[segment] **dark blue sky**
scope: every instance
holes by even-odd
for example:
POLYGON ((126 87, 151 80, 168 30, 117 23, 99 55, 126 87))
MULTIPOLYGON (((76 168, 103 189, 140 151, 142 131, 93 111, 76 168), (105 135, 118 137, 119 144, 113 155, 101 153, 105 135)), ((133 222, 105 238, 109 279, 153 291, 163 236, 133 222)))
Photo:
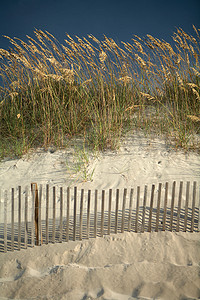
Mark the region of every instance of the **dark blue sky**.
POLYGON ((25 0, 0 0, 0 48, 8 48, 10 43, 1 36, 6 35, 13 37, 17 37, 26 40, 26 33, 34 38, 34 28, 50 31, 61 43, 64 43, 65 33, 69 33, 70 35, 87 36, 87 34, 92 34, 99 39, 103 39, 103 34, 117 41, 130 41, 133 34, 143 37, 148 33, 156 37, 170 41, 170 37, 175 30, 175 27, 180 27, 188 33, 193 33, 192 24, 200 29, 200 0, 136 0, 99 0, 25 0))

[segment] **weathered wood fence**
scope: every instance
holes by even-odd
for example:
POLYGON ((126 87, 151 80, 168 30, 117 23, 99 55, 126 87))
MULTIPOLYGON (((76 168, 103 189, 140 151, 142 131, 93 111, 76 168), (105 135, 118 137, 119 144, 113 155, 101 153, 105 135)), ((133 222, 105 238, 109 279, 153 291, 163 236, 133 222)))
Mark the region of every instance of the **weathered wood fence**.
POLYGON ((9 191, 5 191, 2 196, 0 204, 0 252, 4 252, 25 249, 29 246, 68 241, 100 237, 107 234, 117 233, 126 231, 139 232, 166 231, 185 231, 195 232, 200 231, 200 195, 199 186, 196 181, 192 183, 188 182, 184 183, 181 181, 178 185, 175 181, 171 183, 166 182, 165 184, 159 183, 157 187, 154 183, 150 188, 146 184, 143 189, 139 186, 130 190, 124 189, 95 191, 73 188, 74 189, 53 186, 51 190, 47 184, 44 189, 41 184, 38 188, 36 183, 31 184, 31 190, 27 186, 23 192, 21 186, 17 187, 17 191, 13 188, 9 191))

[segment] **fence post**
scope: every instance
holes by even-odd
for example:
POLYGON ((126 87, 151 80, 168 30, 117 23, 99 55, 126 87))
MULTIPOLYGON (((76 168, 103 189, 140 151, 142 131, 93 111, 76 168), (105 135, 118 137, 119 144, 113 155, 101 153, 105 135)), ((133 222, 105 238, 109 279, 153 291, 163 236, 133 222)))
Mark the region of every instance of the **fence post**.
POLYGON ((182 192, 183 187, 183 183, 182 181, 180 182, 179 193, 178 206, 177 217, 177 221, 176 232, 179 232, 180 215, 181 209, 182 192))

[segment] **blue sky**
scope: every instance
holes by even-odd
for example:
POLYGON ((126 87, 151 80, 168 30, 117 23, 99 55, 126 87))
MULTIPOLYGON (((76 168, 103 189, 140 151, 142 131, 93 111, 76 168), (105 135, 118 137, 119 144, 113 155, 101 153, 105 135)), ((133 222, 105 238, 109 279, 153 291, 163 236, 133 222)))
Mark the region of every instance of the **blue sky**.
POLYGON ((87 34, 92 34, 102 40, 103 34, 117 41, 130 41, 134 34, 143 37, 150 34, 161 39, 171 41, 171 36, 176 29, 176 27, 180 27, 188 33, 193 33, 192 24, 200 29, 200 0, 137 0, 139 1, 131 0, 102 0, 100 1, 92 0, 14 0, 0 0, 0 48, 8 49, 9 45, 8 41, 1 35, 7 35, 11 37, 17 37, 26 40, 26 34, 34 37, 34 28, 46 30, 53 34, 61 43, 64 43, 65 33, 69 33, 70 35, 87 36, 87 34))

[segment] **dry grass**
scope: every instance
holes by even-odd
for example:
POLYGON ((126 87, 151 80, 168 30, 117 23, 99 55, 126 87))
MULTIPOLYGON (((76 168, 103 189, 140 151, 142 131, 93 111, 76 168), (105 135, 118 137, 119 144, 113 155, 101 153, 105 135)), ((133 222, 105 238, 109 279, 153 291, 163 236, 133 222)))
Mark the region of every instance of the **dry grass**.
POLYGON ((53 35, 46 31, 35 30, 35 39, 28 36, 26 42, 19 39, 12 39, 7 37, 12 45, 11 50, 0 49, 0 74, 3 82, 0 88, 0 114, 1 156, 7 155, 7 144, 11 145, 12 151, 16 154, 21 154, 31 147, 40 145, 46 147, 52 143, 62 147, 67 139, 74 135, 85 135, 88 142, 94 149, 117 148, 122 133, 128 128, 142 129, 149 133, 164 134, 170 140, 187 150, 200 148, 199 142, 195 142, 194 137, 200 134, 200 103, 199 30, 193 26, 195 37, 186 33, 181 29, 177 29, 173 36, 172 44, 160 40, 149 35, 145 39, 135 36, 130 43, 123 42, 119 45, 113 39, 105 37, 101 42, 90 34, 87 38, 72 37, 68 35, 64 45, 60 44, 53 35))

